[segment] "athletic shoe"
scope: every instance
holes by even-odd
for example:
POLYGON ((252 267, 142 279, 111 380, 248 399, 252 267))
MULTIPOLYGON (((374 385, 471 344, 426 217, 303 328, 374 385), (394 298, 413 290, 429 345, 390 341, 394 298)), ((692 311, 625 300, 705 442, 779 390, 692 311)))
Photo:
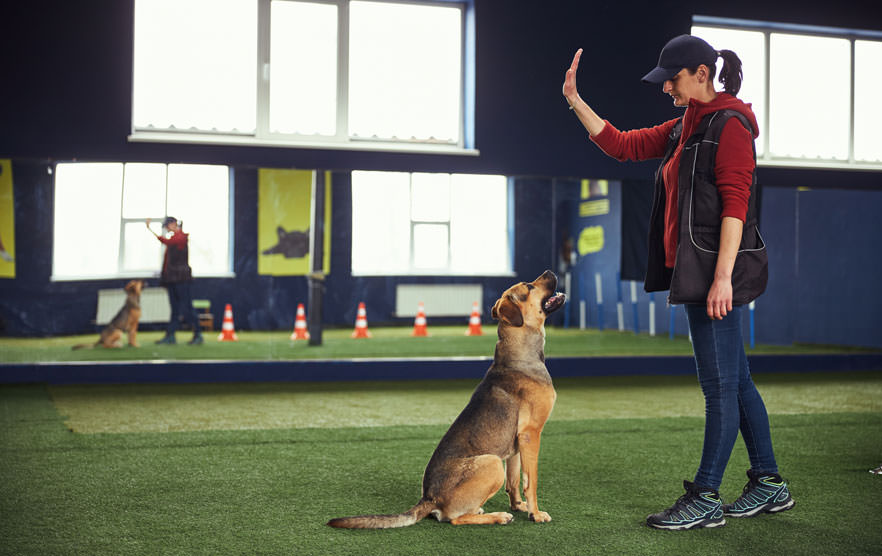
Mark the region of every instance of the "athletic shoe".
POLYGON ((789 492, 787 483, 777 474, 758 474, 748 469, 747 474, 749 480, 743 490, 742 495, 734 502, 723 506, 724 515, 734 517, 749 517, 763 513, 775 513, 791 509, 796 504, 789 492))
POLYGON ((653 514, 647 517, 647 525, 660 529, 680 530, 705 527, 710 528, 726 525, 722 509, 722 503, 719 493, 712 489, 698 486, 691 482, 683 480, 686 493, 677 500, 673 506, 659 513, 653 514))
POLYGON ((873 474, 880 475, 882 475, 882 465, 880 465, 880 466, 874 469, 871 469, 869 472, 873 474))
POLYGON ((158 344, 176 344, 176 340, 174 335, 166 335, 161 339, 156 341, 155 343, 158 344))
POLYGON ((203 335, 199 334, 201 335, 194 335, 194 337, 187 343, 190 345, 200 345, 204 343, 203 335))

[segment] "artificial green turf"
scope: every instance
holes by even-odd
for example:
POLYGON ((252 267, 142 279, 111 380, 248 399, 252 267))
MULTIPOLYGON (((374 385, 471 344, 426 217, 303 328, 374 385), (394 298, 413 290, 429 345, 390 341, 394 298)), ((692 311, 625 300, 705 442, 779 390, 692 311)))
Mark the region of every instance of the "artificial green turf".
MULTIPOLYGON (((550 524, 532 524, 519 514, 511 525, 455 527, 428 519, 406 529, 378 531, 340 531, 323 525, 329 518, 347 514, 399 512, 417 502, 422 469, 447 425, 401 425, 398 418, 390 426, 108 434, 71 433, 43 386, 2 386, 0 394, 0 554, 256 554, 357 555, 580 554, 792 554, 797 555, 878 554, 882 545, 882 478, 866 471, 882 462, 882 413, 875 404, 851 407, 845 397, 837 413, 779 415, 769 401, 777 457, 797 501, 796 509, 779 515, 729 521, 724 528, 685 532, 654 531, 643 525, 644 516, 671 504, 682 492, 679 481, 694 474, 702 440, 702 417, 644 417, 641 408, 654 394, 632 391, 625 382, 616 395, 634 397, 631 417, 550 420, 543 435, 539 489, 539 506, 553 516, 550 524)), ((720 489, 726 500, 740 494, 748 459, 739 441, 720 489)), ((600 385, 613 395, 614 379, 583 379, 558 383, 559 403, 573 390, 600 385)), ((856 381, 871 398, 880 381, 876 372, 828 377, 829 383, 856 381)), ((484 506, 489 511, 507 510, 505 494, 500 492, 484 506)), ((207 395, 223 407, 225 398, 216 392, 207 395)), ((799 390, 798 376, 790 375, 791 388, 799 390)), ((339 389, 355 391, 358 385, 340 384, 339 389)), ((417 394, 431 401, 431 389, 417 394)), ((313 392, 321 397, 332 384, 313 392)), ((233 395, 241 385, 226 386, 233 395)), ((382 390, 382 382, 366 386, 382 390)))
MULTIPOLYGON (((324 332, 322 346, 311 346, 305 341, 290 341, 290 331, 266 332, 238 332, 238 342, 218 342, 216 333, 206 335, 206 344, 199 346, 187 346, 190 333, 178 333, 179 345, 155 345, 155 341, 163 335, 159 332, 138 333, 140 347, 136 348, 71 350, 72 345, 95 342, 97 335, 44 338, 0 338, 0 363, 70 361, 183 360, 277 360, 400 357, 492 357, 496 340, 495 326, 483 326, 484 335, 471 337, 464 336, 465 327, 429 327, 430 337, 411 338, 411 327, 371 328, 373 337, 368 339, 351 339, 351 330, 331 329, 324 332)), ((665 336, 636 335, 631 332, 569 329, 547 327, 546 353, 549 357, 692 355, 691 344, 686 336, 677 336, 672 340, 665 336)), ((839 346, 797 345, 791 346, 757 345, 749 354, 783 354, 850 353, 870 350, 839 346)))

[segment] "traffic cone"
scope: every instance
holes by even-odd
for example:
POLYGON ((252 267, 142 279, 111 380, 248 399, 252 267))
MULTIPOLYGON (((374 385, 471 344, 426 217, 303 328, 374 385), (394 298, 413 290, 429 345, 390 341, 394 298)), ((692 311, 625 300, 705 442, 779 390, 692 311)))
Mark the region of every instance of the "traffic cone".
POLYGON ((304 305, 301 302, 297 307, 294 330, 290 337, 291 340, 305 339, 309 340, 310 336, 307 327, 304 305))
POLYGON ((238 339, 234 329, 233 318, 231 304, 227 303, 225 307, 221 333, 218 337, 218 341, 237 341, 238 339))
POLYGON ((415 319, 414 328, 411 335, 415 337, 420 336, 424 337, 428 336, 426 315, 425 314, 424 305, 421 301, 418 305, 418 311, 415 319))
POLYGON ((353 338, 370 338, 371 334, 368 330, 365 305, 364 302, 360 302, 358 306, 355 328, 351 336, 353 338))
POLYGON ((473 303, 473 306, 469 321, 469 326, 465 334, 465 335, 470 336, 478 336, 482 335, 481 318, 477 301, 473 303))

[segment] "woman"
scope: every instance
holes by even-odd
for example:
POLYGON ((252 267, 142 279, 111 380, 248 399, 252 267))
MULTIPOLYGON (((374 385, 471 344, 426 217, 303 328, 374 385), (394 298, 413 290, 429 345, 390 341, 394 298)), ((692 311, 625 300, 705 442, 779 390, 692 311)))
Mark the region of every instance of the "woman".
POLYGON ((644 82, 662 84, 662 91, 672 96, 675 106, 686 108, 684 116, 650 128, 622 132, 600 117, 578 96, 576 74, 582 50, 577 51, 565 79, 562 93, 594 141, 607 154, 619 160, 664 159, 657 173, 649 241, 649 258, 645 287, 647 291, 670 290, 669 301, 685 305, 693 342, 698 377, 706 402, 706 425, 701 461, 693 482, 683 481, 686 492, 670 508, 647 517, 647 525, 665 530, 724 526, 725 516, 744 517, 787 510, 795 505, 785 481, 780 477, 773 451, 766 409, 750 375, 741 333, 741 308, 764 291, 767 274, 767 257, 756 224, 753 139, 758 135, 758 125, 749 105, 736 98, 742 76, 740 59, 731 51, 718 52, 697 36, 681 35, 665 44, 656 67, 642 78, 644 82), (742 494, 733 504, 723 504, 718 490, 740 428, 752 465, 742 494), (713 84, 718 56, 724 60, 719 79, 725 90, 717 93, 713 84))

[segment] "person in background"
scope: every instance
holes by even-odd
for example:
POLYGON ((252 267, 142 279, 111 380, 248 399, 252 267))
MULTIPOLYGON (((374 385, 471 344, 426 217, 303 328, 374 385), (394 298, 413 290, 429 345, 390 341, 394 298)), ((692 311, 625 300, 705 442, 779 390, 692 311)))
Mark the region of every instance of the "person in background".
POLYGON ((699 37, 684 34, 667 42, 661 53, 657 67, 643 77, 644 82, 659 84, 685 114, 653 127, 622 132, 598 116, 580 96, 576 84, 576 74, 582 50, 577 51, 566 75, 562 93, 594 143, 607 154, 619 160, 663 159, 656 176, 649 240, 649 256, 645 286, 646 291, 669 290, 670 303, 686 305, 699 382, 707 403, 704 442, 700 464, 693 482, 684 480, 685 493, 670 508, 646 517, 649 527, 677 530, 725 525, 725 516, 744 517, 787 510, 795 506, 786 482, 778 473, 766 407, 753 382, 747 363, 741 329, 741 308, 764 291, 767 279, 767 256, 757 228, 754 173, 756 164, 753 143, 760 130, 750 106, 736 98, 742 79, 741 61, 733 51, 717 51, 699 37), (718 490, 740 428, 752 465, 742 494, 734 503, 724 505, 718 490), (725 91, 714 90, 717 58, 724 59, 719 78, 725 91))
POLYGON ((168 292, 171 311, 171 318, 165 336, 155 343, 159 344, 176 344, 175 334, 181 317, 193 327, 194 333, 189 345, 199 345, 204 342, 196 312, 193 307, 191 290, 192 272, 188 259, 188 234, 183 232, 178 222, 174 217, 167 216, 162 227, 173 234, 167 238, 154 232, 150 227, 150 219, 145 220, 147 228, 166 248, 160 278, 160 285, 164 286, 168 292))

